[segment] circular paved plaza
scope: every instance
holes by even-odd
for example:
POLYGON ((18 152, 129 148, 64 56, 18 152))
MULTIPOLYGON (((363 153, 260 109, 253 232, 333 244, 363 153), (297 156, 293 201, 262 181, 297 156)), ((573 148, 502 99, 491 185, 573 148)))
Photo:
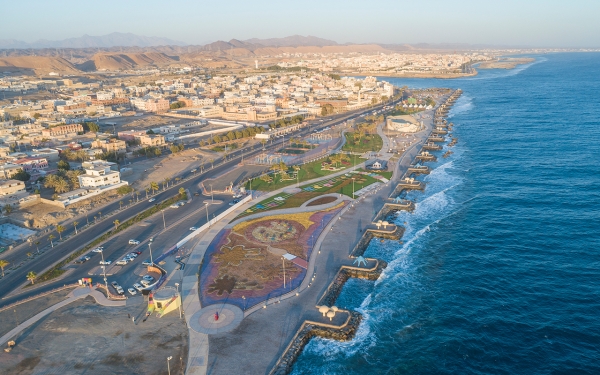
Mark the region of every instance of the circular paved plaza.
POLYGON ((192 329, 199 333, 212 334, 227 332, 236 328, 240 323, 244 317, 244 313, 239 307, 228 304, 217 304, 204 307, 195 313, 190 320, 190 325, 192 329), (214 314, 218 313, 218 317, 219 318, 214 314))

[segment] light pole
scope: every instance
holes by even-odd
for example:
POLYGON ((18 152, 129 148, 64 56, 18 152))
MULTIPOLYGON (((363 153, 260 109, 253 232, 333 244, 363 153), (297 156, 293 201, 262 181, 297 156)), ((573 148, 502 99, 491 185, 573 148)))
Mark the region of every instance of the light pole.
POLYGON ((284 290, 286 287, 286 282, 285 265, 285 258, 282 257, 283 274, 284 280, 284 290))
POLYGON ((161 210, 162 214, 163 222, 164 229, 166 229, 166 223, 164 213, 164 209, 161 210))
POLYGON ((172 359, 172 356, 168 356, 170 357, 167 357, 168 373, 170 375, 170 365, 169 361, 172 359))
POLYGON ((153 265, 153 259, 152 254, 151 243, 153 242, 153 238, 150 238, 148 245, 149 247, 150 254, 151 260, 150 258, 151 262, 151 265, 153 265))
POLYGON ((352 178, 353 187, 353 191, 352 198, 355 199, 355 187, 354 182, 355 184, 355 178, 352 178))
POLYGON ((208 202, 204 202, 206 209, 207 222, 210 228, 210 221, 209 217, 208 208, 209 203, 208 202))
POLYGON ((212 183, 211 185, 210 183, 211 191, 211 201, 215 202, 214 201, 213 188, 213 187, 212 183))
POLYGON ((103 250, 100 251, 102 260, 103 276, 105 284, 107 294, 107 298, 111 298, 108 296, 110 296, 107 283, 106 272, 106 266, 104 263, 103 250))
MULTIPOLYGON (((180 320, 182 317, 182 299, 180 295, 179 296, 179 310, 180 320)), ((180 284, 179 283, 175 283, 176 288, 178 295, 179 293, 178 288, 180 284)))

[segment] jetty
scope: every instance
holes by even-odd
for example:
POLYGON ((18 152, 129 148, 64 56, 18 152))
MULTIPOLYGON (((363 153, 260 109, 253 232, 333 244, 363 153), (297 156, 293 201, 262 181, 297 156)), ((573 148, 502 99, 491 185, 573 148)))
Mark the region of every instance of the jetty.
POLYGON ((445 138, 441 136, 430 136, 427 138, 427 142, 430 143, 438 143, 445 142, 445 138))
POLYGON ((411 165, 407 170, 407 174, 408 176, 424 174, 428 174, 431 172, 431 168, 427 166, 421 165, 411 165))
POLYGON ((431 142, 424 144, 421 149, 433 151, 437 151, 442 149, 442 145, 438 145, 432 142, 431 142))
POLYGON ((422 151, 421 153, 416 156, 416 160, 417 160, 421 162, 432 162, 437 161, 437 157, 434 155, 433 155, 426 151, 422 151))

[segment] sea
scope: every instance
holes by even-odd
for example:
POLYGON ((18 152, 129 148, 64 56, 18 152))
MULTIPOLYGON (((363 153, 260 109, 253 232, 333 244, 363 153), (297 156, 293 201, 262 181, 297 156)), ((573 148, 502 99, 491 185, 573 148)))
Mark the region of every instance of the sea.
POLYGON ((417 201, 416 211, 394 215, 393 220, 407 229, 401 241, 372 241, 365 255, 383 259, 390 264, 377 282, 351 279, 345 286, 336 304, 340 307, 361 311, 364 318, 353 341, 345 342, 316 338, 311 340, 295 364, 292 374, 600 374, 600 54, 596 53, 534 54, 535 62, 509 70, 480 70, 478 76, 453 80, 380 78, 396 85, 412 88, 445 87, 463 89, 463 94, 449 114, 458 142, 449 158, 441 158, 447 147, 439 153, 431 174, 420 178, 427 183, 425 192, 410 192, 407 197, 417 201))

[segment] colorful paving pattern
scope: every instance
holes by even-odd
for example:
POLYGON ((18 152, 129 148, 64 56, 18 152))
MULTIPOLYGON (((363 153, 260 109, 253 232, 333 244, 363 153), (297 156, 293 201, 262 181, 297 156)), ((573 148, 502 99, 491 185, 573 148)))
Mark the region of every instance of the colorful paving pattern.
POLYGON ((219 303, 228 303, 247 309, 270 298, 279 296, 299 286, 306 274, 307 262, 312 251, 312 246, 326 225, 348 202, 345 201, 327 210, 268 216, 242 222, 229 229, 225 229, 219 233, 208 247, 201 267, 200 296, 203 306, 219 303), (283 287, 285 266, 286 288, 283 287))

